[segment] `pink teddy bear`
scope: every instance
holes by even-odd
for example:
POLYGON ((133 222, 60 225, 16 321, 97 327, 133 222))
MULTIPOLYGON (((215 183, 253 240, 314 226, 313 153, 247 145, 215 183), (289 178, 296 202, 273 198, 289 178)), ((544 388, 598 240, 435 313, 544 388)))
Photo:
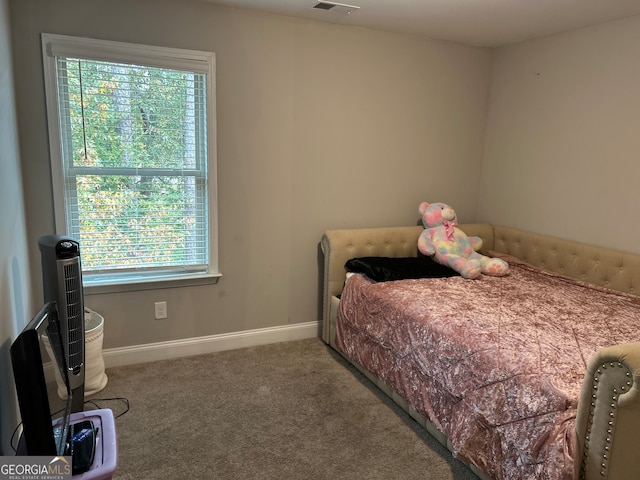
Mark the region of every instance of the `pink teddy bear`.
POLYGON ((422 254, 433 257, 435 261, 451 268, 461 274, 464 278, 473 279, 478 278, 482 273, 494 276, 502 276, 508 274, 508 264, 502 259, 488 257, 476 252, 482 247, 482 239, 478 237, 468 237, 463 231, 456 227, 457 223, 456 213, 449 205, 442 203, 431 203, 423 202, 419 205, 419 209, 425 229, 421 234, 418 240, 418 249, 422 254))

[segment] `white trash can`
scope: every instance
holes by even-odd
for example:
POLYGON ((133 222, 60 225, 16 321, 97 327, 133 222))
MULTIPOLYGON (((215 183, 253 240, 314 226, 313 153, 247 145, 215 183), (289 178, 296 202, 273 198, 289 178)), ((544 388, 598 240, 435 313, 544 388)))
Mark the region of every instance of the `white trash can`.
MULTIPOLYGON (((85 386, 84 391, 85 397, 99 392, 107 385, 108 378, 105 372, 105 365, 102 351, 104 328, 104 318, 95 311, 85 308, 85 386)), ((66 386, 58 369, 56 367, 55 372, 58 396, 63 400, 67 398, 66 386)), ((47 337, 44 337, 44 342, 47 353, 53 359, 53 353, 47 337)))
POLYGON ((90 396, 104 389, 108 380, 105 370, 105 365, 102 350, 104 334, 104 318, 95 311, 85 308, 85 396, 90 396))

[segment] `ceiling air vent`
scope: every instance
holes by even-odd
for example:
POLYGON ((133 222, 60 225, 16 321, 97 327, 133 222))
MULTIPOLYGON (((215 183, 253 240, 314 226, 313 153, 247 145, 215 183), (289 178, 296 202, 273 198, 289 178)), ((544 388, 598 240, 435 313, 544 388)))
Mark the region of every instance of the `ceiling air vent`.
POLYGON ((327 1, 319 1, 312 7, 317 9, 330 11, 338 13, 346 13, 348 14, 359 9, 361 7, 357 6, 351 5, 333 2, 327 1))

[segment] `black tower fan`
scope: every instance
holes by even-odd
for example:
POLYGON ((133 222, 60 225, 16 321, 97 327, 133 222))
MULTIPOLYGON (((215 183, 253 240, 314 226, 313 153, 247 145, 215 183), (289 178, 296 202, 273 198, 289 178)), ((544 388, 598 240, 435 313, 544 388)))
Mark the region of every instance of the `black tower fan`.
POLYGON ((44 302, 56 301, 62 345, 68 372, 67 377, 72 398, 71 412, 82 412, 84 407, 85 361, 85 332, 82 275, 79 243, 72 238, 56 235, 47 235, 39 238, 38 244, 41 254, 43 278, 44 302))

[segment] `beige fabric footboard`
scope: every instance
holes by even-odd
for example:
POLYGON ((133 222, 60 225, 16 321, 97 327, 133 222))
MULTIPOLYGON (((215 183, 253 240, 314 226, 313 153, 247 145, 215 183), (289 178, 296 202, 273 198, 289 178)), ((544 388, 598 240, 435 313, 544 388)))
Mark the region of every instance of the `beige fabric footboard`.
MULTIPOLYGON (((585 375, 576 422, 580 452, 577 464, 580 469, 579 478, 589 480, 595 479, 628 480, 640 478, 640 342, 610 347, 601 351, 591 362, 585 375)), ((466 224, 459 227, 469 235, 483 238, 483 252, 491 250, 511 255, 535 265, 585 281, 640 296, 640 256, 506 227, 483 224, 466 224)), ((324 256, 323 289, 323 340, 335 348, 335 316, 346 273, 344 265, 350 258, 368 256, 404 257, 417 255, 417 240, 423 228, 419 226, 381 228, 330 230, 322 237, 321 246, 324 256)), ((406 402, 370 373, 364 373, 440 441, 448 447, 448 440, 426 419, 412 409, 406 402)), ((481 478, 487 477, 472 467, 481 478)))

